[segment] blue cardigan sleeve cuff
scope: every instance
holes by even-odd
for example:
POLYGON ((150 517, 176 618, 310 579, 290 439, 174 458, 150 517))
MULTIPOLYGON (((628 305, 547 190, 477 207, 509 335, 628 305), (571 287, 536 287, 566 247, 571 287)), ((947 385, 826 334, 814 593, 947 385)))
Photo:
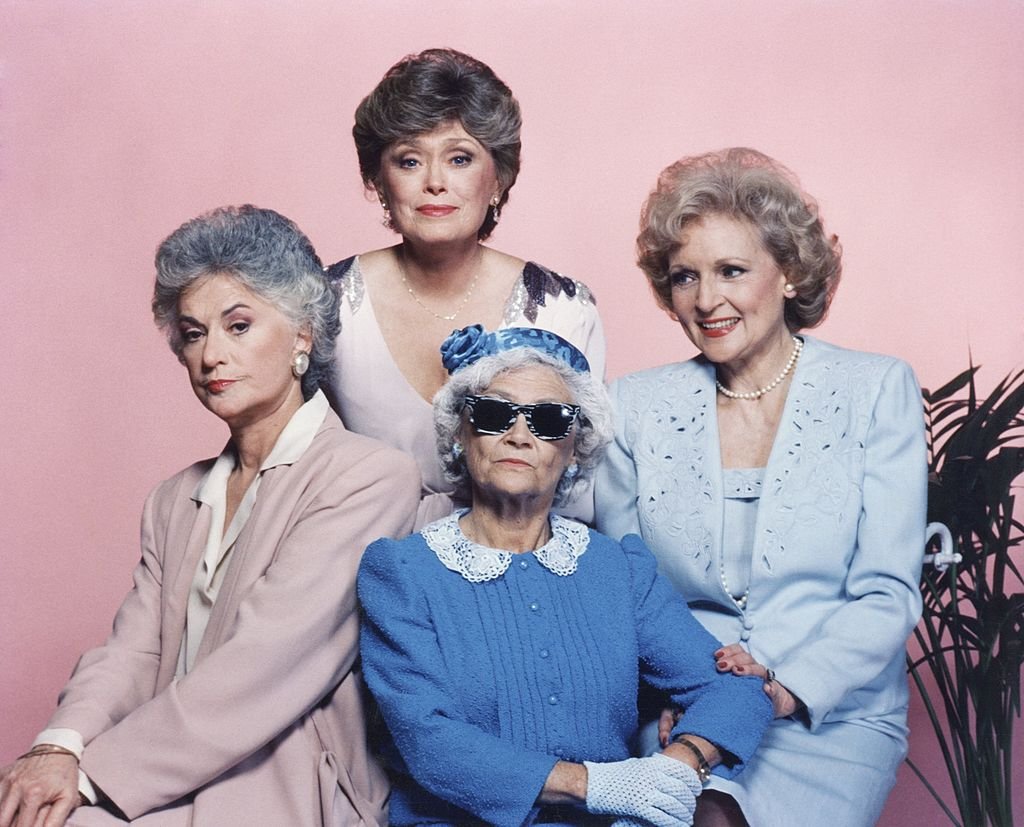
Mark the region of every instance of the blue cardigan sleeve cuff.
POLYGON ((655 558, 638 535, 627 535, 622 541, 630 566, 643 678, 656 688, 669 694, 673 702, 685 711, 672 734, 693 733, 717 745, 726 760, 714 772, 728 778, 739 773, 756 748, 773 717, 771 702, 763 691, 761 678, 719 673, 715 666, 714 652, 722 645, 693 616, 684 599, 657 570, 655 558))

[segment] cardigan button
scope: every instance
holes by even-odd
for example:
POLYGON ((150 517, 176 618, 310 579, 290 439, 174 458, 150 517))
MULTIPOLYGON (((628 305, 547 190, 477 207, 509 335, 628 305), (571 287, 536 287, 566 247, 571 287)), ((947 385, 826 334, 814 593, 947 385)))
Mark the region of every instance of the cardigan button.
POLYGON ((539 652, 539 657, 542 659, 547 659, 549 656, 549 650, 547 649, 541 649, 539 652))
POLYGON ((744 642, 748 641, 750 637, 750 631, 745 628, 740 635, 740 640, 744 642))
POLYGON ((538 603, 536 601, 529 603, 529 609, 534 612, 537 612, 540 608, 538 603))
POLYGON ((520 568, 524 570, 528 568, 528 562, 524 559, 525 560, 520 560, 519 565, 520 568))
POLYGON ((553 694, 548 697, 548 703, 551 705, 557 705, 559 701, 558 695, 553 694))

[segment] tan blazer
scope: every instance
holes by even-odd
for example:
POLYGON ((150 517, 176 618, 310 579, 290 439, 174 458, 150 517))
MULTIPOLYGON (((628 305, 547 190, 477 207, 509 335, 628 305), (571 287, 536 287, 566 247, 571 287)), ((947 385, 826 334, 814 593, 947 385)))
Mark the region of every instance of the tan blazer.
MULTIPOLYGON (((206 543, 211 510, 190 497, 212 461, 198 463, 158 486, 146 501, 142 521, 142 558, 134 573, 134 586, 117 613, 111 637, 82 657, 47 727, 70 727, 82 733, 86 746, 81 768, 131 820, 165 807, 141 820, 146 824, 204 827, 378 824, 386 821, 387 779, 367 752, 362 681, 357 668, 358 614, 354 587, 358 563, 365 546, 380 536, 401 537, 410 530, 419 500, 420 478, 413 459, 376 441, 349 432, 330 410, 309 448, 296 463, 266 470, 253 512, 238 539, 192 671, 175 680, 189 588, 206 543)), ((96 823, 107 820, 94 808, 83 808, 71 822, 96 823)))

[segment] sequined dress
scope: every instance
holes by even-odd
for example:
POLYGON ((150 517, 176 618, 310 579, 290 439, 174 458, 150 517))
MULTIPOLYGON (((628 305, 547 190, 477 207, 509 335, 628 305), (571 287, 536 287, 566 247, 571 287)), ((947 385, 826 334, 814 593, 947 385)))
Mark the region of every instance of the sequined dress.
MULTIPOLYGON (((423 484, 421 504, 416 523, 417 528, 452 511, 451 486, 444 478, 436 454, 431 405, 411 386, 394 362, 379 326, 363 278, 358 257, 350 257, 327 268, 328 277, 337 283, 342 294, 341 331, 336 343, 337 357, 332 394, 346 428, 373 437, 414 456, 420 468, 423 484)), ((594 297, 586 285, 528 261, 505 304, 501 327, 530 326, 551 330, 576 345, 587 356, 593 374, 600 377, 604 374, 605 340, 594 297)), ((574 513, 584 519, 590 515, 574 513)))

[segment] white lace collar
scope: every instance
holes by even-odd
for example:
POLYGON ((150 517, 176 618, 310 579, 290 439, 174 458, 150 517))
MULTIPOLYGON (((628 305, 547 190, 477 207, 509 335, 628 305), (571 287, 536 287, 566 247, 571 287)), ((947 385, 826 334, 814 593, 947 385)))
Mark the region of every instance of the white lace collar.
MULTIPOLYGON (((421 533, 426 543, 446 568, 457 573, 470 582, 478 583, 496 579, 506 572, 514 556, 512 552, 489 548, 471 541, 463 534, 458 521, 470 509, 460 509, 453 514, 429 524, 422 529, 421 533)), ((589 531, 583 524, 552 514, 550 518, 552 537, 543 547, 532 552, 539 563, 556 575, 567 576, 575 572, 578 558, 586 551, 589 541, 589 531)))

